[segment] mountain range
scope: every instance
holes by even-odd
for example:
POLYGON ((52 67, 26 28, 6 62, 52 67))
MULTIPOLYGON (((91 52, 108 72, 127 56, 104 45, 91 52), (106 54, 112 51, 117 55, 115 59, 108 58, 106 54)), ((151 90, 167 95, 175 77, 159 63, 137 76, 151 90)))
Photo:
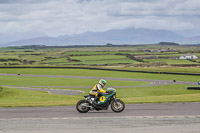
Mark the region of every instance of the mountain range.
POLYGON ((48 36, 41 32, 15 32, 13 33, 4 34, 0 33, 0 44, 5 44, 11 42, 22 40, 27 39, 41 37, 43 37, 48 36))
POLYGON ((21 39, 19 34, 13 35, 9 37, 8 35, 6 39, 5 36, 1 34, 0 35, 0 47, 13 46, 34 45, 42 45, 53 46, 60 45, 58 46, 77 45, 101 45, 109 43, 116 44, 153 44, 161 42, 176 42, 182 44, 200 44, 200 36, 189 38, 187 38, 176 33, 171 31, 165 30, 158 30, 141 28, 137 29, 133 28, 129 28, 127 29, 118 29, 110 30, 103 32, 87 32, 79 34, 69 35, 64 35, 56 37, 49 37, 44 34, 40 33, 41 34, 24 34, 27 36, 23 36, 23 34, 21 34, 21 39))

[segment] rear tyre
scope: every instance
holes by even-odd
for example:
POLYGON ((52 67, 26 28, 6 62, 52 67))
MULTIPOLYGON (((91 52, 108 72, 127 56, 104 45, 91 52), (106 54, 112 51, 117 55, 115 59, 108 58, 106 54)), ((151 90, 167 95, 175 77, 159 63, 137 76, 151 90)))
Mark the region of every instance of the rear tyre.
POLYGON ((82 113, 86 113, 91 109, 87 106, 89 106, 89 102, 86 100, 81 100, 76 104, 76 108, 78 112, 82 113))
POLYGON ((124 102, 119 99, 116 99, 116 102, 113 101, 111 104, 111 107, 112 111, 116 112, 117 113, 121 112, 125 109, 125 105, 124 102), (116 103, 117 101, 117 105, 116 103))

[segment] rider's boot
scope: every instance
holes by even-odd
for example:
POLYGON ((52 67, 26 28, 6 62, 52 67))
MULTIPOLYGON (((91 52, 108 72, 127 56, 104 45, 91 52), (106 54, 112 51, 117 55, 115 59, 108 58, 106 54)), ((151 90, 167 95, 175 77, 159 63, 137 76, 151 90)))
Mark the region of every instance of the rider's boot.
POLYGON ((92 104, 94 107, 98 106, 98 103, 96 102, 98 98, 97 96, 96 99, 95 97, 92 103, 92 104))
POLYGON ((98 103, 95 101, 94 100, 92 104, 94 107, 98 106, 98 103))

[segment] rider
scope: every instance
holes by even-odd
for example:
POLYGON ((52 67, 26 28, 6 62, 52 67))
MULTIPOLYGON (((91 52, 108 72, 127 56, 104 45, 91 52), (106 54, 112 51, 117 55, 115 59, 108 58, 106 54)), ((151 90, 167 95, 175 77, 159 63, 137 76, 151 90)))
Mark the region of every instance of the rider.
POLYGON ((101 79, 98 84, 97 84, 93 87, 89 93, 91 97, 95 97, 95 99, 93 101, 93 105, 98 105, 97 100, 101 95, 101 94, 102 93, 106 93, 106 91, 102 89, 105 87, 105 86, 107 82, 105 81, 107 80, 101 79), (98 92, 102 92, 100 93, 98 92))

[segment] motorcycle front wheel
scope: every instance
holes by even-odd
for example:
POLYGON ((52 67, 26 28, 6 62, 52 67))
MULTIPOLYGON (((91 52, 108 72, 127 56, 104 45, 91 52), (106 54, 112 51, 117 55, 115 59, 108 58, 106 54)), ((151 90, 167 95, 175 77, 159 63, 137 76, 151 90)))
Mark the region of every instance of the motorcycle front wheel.
POLYGON ((76 104, 76 108, 78 112, 82 113, 86 113, 91 109, 87 106, 89 106, 89 102, 86 100, 81 100, 76 104))
POLYGON ((116 103, 114 100, 111 104, 111 107, 112 111, 117 112, 117 113, 121 112, 125 109, 125 105, 124 102, 119 99, 116 99, 116 103))

